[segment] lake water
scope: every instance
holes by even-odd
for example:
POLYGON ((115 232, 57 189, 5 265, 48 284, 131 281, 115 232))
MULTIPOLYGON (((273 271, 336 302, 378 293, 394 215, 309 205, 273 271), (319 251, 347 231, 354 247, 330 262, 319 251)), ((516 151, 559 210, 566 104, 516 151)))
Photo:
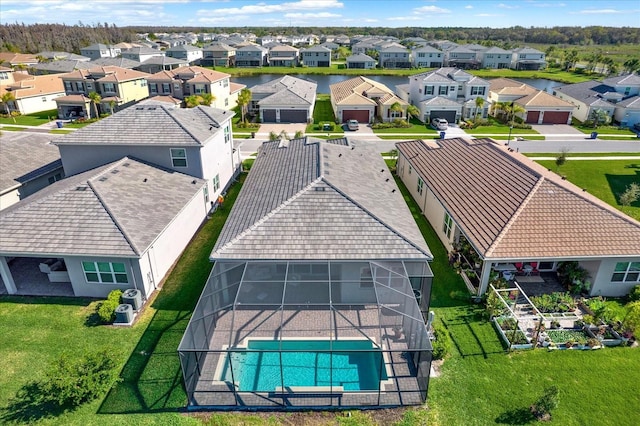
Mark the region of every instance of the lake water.
MULTIPOLYGON (((354 77, 353 75, 308 75, 290 74, 294 77, 315 81, 318 85, 317 89, 317 93, 330 94, 329 86, 354 77)), ((283 75, 262 74, 258 75, 241 77, 231 77, 231 81, 244 84, 249 88, 259 84, 263 84, 281 77, 283 75)), ((408 84, 410 77, 390 76, 365 76, 368 78, 383 84, 395 92, 395 86, 402 84, 408 84)), ((516 80, 528 84, 541 90, 544 90, 549 93, 553 93, 553 88, 562 85, 561 83, 545 79, 523 79, 517 78, 516 80)))

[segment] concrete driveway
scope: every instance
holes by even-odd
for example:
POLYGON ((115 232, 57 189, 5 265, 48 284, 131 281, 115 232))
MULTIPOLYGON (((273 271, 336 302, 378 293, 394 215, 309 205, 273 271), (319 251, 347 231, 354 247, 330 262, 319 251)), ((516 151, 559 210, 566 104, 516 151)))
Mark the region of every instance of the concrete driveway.
POLYGON ((257 133, 264 135, 268 135, 272 132, 279 134, 284 130, 291 139, 297 131, 305 132, 306 128, 306 124, 302 123, 262 123, 257 133))
POLYGON ((536 125, 532 125, 533 130, 534 130, 548 138, 565 138, 569 137, 575 140, 579 135, 586 139, 590 136, 586 135, 573 127, 574 126, 559 124, 536 125))

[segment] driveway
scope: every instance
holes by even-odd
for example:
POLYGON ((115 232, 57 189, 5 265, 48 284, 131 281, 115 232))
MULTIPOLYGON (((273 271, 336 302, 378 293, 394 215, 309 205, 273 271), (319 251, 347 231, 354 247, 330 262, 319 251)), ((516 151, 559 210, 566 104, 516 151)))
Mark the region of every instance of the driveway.
POLYGON ((575 139, 579 136, 586 139, 590 136, 583 133, 576 129, 572 126, 564 124, 558 124, 536 125, 532 125, 533 130, 534 130, 548 138, 568 138, 575 139))
POLYGON ((360 123, 358 130, 352 131, 354 130, 349 130, 346 123, 343 123, 341 127, 344 131, 345 137, 356 136, 366 136, 370 137, 374 135, 373 130, 370 125, 371 124, 366 124, 360 123))
POLYGON ((297 131, 305 132, 306 128, 306 124, 302 123, 262 123, 257 133, 268 136, 272 132, 279 134, 284 130, 291 139, 297 131))

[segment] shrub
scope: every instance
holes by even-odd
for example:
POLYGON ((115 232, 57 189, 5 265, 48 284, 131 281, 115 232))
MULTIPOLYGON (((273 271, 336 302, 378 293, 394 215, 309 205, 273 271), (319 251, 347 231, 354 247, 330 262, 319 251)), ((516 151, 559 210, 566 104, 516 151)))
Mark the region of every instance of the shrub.
POLYGON ((433 359, 444 359, 450 350, 451 343, 450 336, 447 330, 441 325, 434 325, 433 330, 433 334, 435 338, 433 342, 433 359))
POLYGON ((104 301, 98 306, 97 313, 100 319, 103 323, 108 324, 112 323, 115 319, 115 311, 120 303, 122 292, 121 290, 112 290, 109 294, 106 300, 104 301))
POLYGON ((113 355, 104 350, 96 353, 76 354, 64 354, 58 359, 47 373, 45 381, 42 385, 43 397, 47 400, 61 406, 76 407, 83 403, 91 401, 105 394, 118 380, 117 364, 113 355))
POLYGON ((630 302, 633 302, 640 301, 640 285, 636 285, 631 291, 628 296, 630 302))
POLYGON ((628 311, 623 321, 623 329, 631 333, 637 338, 640 334, 640 301, 636 301, 628 304, 627 307, 628 311))
POLYGON ((531 406, 531 412, 538 420, 547 421, 551 419, 551 411, 557 408, 559 404, 559 389, 554 385, 544 389, 542 396, 531 406))

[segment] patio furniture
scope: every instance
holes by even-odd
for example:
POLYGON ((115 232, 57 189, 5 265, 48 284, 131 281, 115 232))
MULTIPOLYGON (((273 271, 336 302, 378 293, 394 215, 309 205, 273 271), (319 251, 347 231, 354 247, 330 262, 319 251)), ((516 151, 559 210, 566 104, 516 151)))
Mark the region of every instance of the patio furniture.
POLYGON ((533 269, 532 269, 531 273, 536 275, 540 273, 539 272, 537 268, 538 264, 538 262, 531 262, 530 265, 533 269))
POLYGON ((523 271, 523 264, 522 262, 518 262, 513 265, 515 266, 517 270, 517 274, 521 274, 523 271))
POLYGON ((503 271, 502 272, 503 278, 507 280, 507 281, 511 281, 515 278, 515 274, 514 271, 505 270, 503 271))
POLYGON ((525 265, 524 265, 523 269, 526 276, 530 276, 534 268, 529 264, 525 265))
POLYGON ((517 269, 515 265, 511 263, 499 263, 493 266, 494 270, 502 272, 503 271, 508 271, 516 273, 517 269))

